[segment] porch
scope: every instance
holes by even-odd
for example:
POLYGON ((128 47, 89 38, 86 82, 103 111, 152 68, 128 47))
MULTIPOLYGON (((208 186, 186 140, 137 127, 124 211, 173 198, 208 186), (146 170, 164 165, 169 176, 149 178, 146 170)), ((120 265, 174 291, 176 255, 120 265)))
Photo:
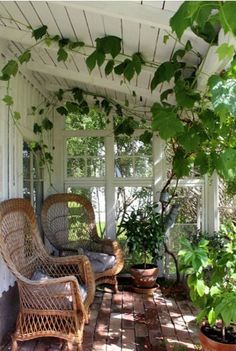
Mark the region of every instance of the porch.
MULTIPOLYGON (((80 351, 172 351, 192 351, 199 348, 198 331, 194 316, 196 311, 190 302, 185 299, 184 295, 163 295, 159 287, 153 295, 138 294, 132 291, 131 285, 121 283, 119 286, 119 292, 115 294, 107 287, 96 291, 94 302, 91 307, 91 318, 89 324, 85 326, 83 341, 80 351)), ((19 343, 19 351, 68 351, 67 343, 57 338, 43 338, 19 343)), ((8 344, 2 351, 7 351, 11 348, 8 344)))

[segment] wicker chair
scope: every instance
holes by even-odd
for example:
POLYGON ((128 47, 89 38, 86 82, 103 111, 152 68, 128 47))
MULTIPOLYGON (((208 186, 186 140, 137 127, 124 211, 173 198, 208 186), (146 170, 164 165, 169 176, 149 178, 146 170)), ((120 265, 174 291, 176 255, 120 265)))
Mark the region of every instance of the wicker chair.
POLYGON ((123 253, 121 248, 117 241, 106 239, 102 239, 98 236, 95 218, 94 210, 90 201, 83 196, 76 194, 66 193, 64 194, 58 194, 50 195, 44 202, 41 215, 41 220, 43 229, 46 236, 50 242, 59 252, 59 254, 65 254, 73 252, 77 255, 79 251, 89 255, 88 256, 94 270, 96 285, 103 283, 107 283, 113 285, 116 293, 118 290, 116 275, 122 270, 124 264, 123 253), (114 259, 113 267, 105 268, 106 270, 96 269, 96 257, 94 261, 89 253, 94 253, 94 252, 106 254, 103 256, 111 257, 110 254, 114 259))
POLYGON ((33 209, 28 200, 22 199, 11 199, 5 201, 0 204, 0 251, 8 267, 16 278, 18 285, 20 301, 20 308, 17 320, 16 330, 12 337, 12 351, 17 350, 17 341, 21 341, 41 337, 58 337, 67 340, 70 344, 81 344, 83 333, 84 323, 88 322, 89 314, 89 306, 93 302, 95 290, 94 275, 89 260, 84 256, 58 257, 52 257, 46 252, 39 233, 33 209), (36 274, 43 276, 43 279, 38 280, 36 274), (85 293, 82 298, 82 286, 85 293))

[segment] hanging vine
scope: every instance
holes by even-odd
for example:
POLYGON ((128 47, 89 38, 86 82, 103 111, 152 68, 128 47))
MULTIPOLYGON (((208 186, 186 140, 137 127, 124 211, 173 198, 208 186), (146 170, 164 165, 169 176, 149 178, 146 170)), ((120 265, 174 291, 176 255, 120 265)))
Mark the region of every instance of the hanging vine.
MULTIPOLYGON (((115 36, 106 36, 95 40, 97 46, 91 47, 80 41, 76 41, 58 36, 51 36, 48 32, 46 25, 36 28, 27 27, 36 43, 14 59, 9 60, 2 70, 0 79, 7 81, 7 92, 2 101, 8 106, 13 120, 17 124, 21 117, 19 112, 15 111, 13 98, 9 93, 9 85, 11 78, 16 76, 20 66, 31 61, 31 50, 36 46, 42 44, 55 47, 57 51, 57 62, 66 61, 71 53, 86 55, 86 64, 91 73, 96 66, 103 68, 106 75, 113 74, 120 76, 122 83, 128 86, 133 77, 140 74, 145 66, 152 67, 154 71, 150 87, 152 92, 165 83, 169 83, 169 87, 160 93, 160 102, 154 103, 150 110, 152 117, 151 127, 147 124, 145 132, 142 137, 144 142, 150 142, 153 133, 157 133, 173 148, 172 177, 178 179, 184 176, 188 176, 194 167, 200 175, 217 171, 220 176, 229 181, 235 180, 236 147, 236 70, 235 47, 227 42, 218 48, 217 53, 220 59, 227 59, 232 62, 223 72, 209 76, 205 91, 198 91, 197 80, 201 74, 207 74, 202 70, 204 59, 194 49, 190 41, 182 44, 181 39, 186 29, 190 27, 193 32, 207 42, 211 46, 217 44, 220 29, 235 36, 236 30, 234 15, 236 8, 235 2, 222 2, 218 1, 206 2, 190 2, 183 3, 170 21, 170 25, 182 47, 174 52, 168 61, 160 63, 146 61, 144 53, 136 52, 132 55, 123 54, 121 48, 122 40, 115 36), (189 51, 196 55, 197 64, 189 65, 186 61, 186 55, 189 51), (89 57, 85 52, 89 50, 89 57)), ((88 95, 92 95, 75 86, 70 92, 60 89, 47 107, 56 107, 58 113, 66 115, 72 112, 88 113, 89 105, 86 99, 88 95), (70 98, 65 100, 65 93, 70 93, 70 98)), ((127 101, 123 105, 104 96, 94 96, 94 104, 99 106, 108 116, 112 109, 123 119, 116 127, 115 133, 132 134, 136 126, 135 118, 141 115, 129 107, 127 101)), ((41 136, 39 143, 34 146, 43 152, 43 163, 51 169, 52 159, 51 155, 43 141, 43 132, 53 128, 52 123, 45 113, 46 109, 41 114, 43 122, 34 124, 34 132, 41 136)), ((168 32, 163 39, 165 43, 174 35, 168 32)))

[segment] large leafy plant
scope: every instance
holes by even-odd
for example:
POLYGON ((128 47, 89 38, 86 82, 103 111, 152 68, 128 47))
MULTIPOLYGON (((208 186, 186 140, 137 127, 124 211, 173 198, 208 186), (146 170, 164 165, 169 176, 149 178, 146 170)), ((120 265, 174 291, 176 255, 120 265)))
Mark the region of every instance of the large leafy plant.
POLYGON ((199 322, 206 319, 212 327, 218 319, 222 321, 222 336, 225 337, 225 328, 231 324, 236 322, 236 227, 232 224, 224 227, 219 240, 214 237, 208 239, 202 238, 198 241, 192 241, 188 239, 182 239, 182 248, 179 253, 179 259, 181 270, 187 274, 187 281, 190 291, 190 296, 193 302, 200 310, 198 317, 199 322))
POLYGON ((158 204, 152 204, 154 205, 148 204, 142 208, 133 209, 130 213, 126 212, 121 222, 120 226, 124 231, 124 233, 127 239, 127 244, 129 251, 141 256, 145 268, 150 259, 152 263, 152 261, 160 256, 163 243, 164 239, 164 232, 162 226, 161 214, 157 212, 158 204))

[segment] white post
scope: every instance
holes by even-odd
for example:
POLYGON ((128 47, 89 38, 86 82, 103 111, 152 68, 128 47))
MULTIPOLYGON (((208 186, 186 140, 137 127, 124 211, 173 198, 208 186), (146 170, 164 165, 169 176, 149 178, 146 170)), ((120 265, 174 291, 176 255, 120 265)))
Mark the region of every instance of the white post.
POLYGON ((112 120, 108 126, 108 129, 111 130, 111 135, 106 137, 105 138, 105 148, 106 152, 105 165, 106 170, 105 181, 106 186, 105 187, 106 210, 106 237, 114 240, 116 237, 116 230, 115 207, 115 201, 114 176, 114 138, 112 128, 112 120))
POLYGON ((218 231, 219 229, 219 181, 218 176, 215 171, 210 179, 208 177, 207 188, 207 195, 206 199, 207 205, 207 230, 209 234, 211 234, 218 231))
MULTIPOLYGON (((9 118, 7 106, 1 101, 0 106, 0 158, 1 162, 0 173, 0 201, 1 201, 9 197, 9 176, 8 171, 9 171, 8 167, 9 161, 9 140, 8 142, 9 135, 8 118, 9 118)), ((0 81, 0 96, 3 98, 6 93, 6 89, 7 83, 3 81, 0 81)), ((1 40, 0 47, 1 52, 4 52, 4 48, 6 48, 6 42, 1 40)), ((5 63, 1 55, 0 58, 0 66, 3 67, 5 63)))

